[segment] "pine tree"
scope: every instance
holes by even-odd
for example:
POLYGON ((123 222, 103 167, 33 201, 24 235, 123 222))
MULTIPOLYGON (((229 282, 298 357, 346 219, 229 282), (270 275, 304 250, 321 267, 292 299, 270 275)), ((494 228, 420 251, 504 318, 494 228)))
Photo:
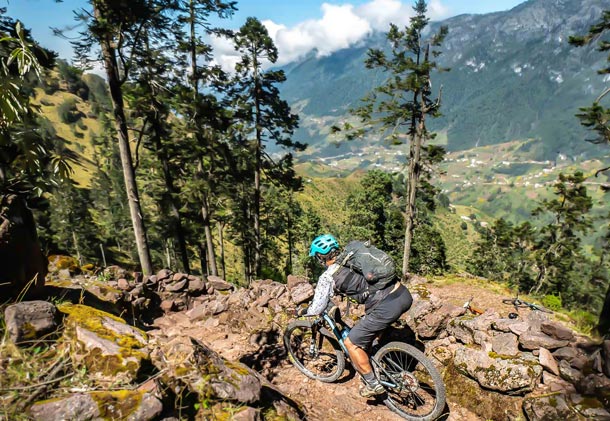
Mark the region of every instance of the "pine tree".
POLYGON ((185 161, 193 163, 194 167, 186 169, 190 175, 186 183, 191 185, 182 187, 189 191, 188 197, 189 205, 197 208, 204 240, 198 240, 204 272, 214 275, 218 273, 213 237, 214 204, 220 195, 217 189, 226 173, 227 162, 223 162, 227 147, 220 144, 221 134, 228 127, 229 121, 220 103, 210 92, 217 90, 225 76, 218 66, 212 66, 212 48, 201 37, 201 33, 205 35, 228 35, 227 31, 213 27, 210 22, 210 16, 216 16, 221 19, 230 17, 235 10, 235 1, 183 0, 179 0, 177 21, 188 25, 177 27, 175 32, 178 43, 177 50, 178 62, 182 61, 181 71, 182 85, 176 90, 175 107, 178 113, 185 116, 182 126, 175 137, 181 139, 180 144, 185 161))
POLYGON ((139 194, 131 151, 125 105, 124 85, 132 76, 134 67, 139 65, 140 53, 146 51, 146 40, 156 36, 163 37, 165 33, 169 32, 167 14, 173 12, 172 2, 161 0, 148 1, 144 0, 133 0, 128 3, 105 0, 89 0, 90 10, 82 10, 75 15, 84 28, 80 33, 80 38, 72 43, 78 58, 83 64, 91 61, 92 49, 95 46, 99 47, 104 66, 113 107, 113 113, 121 159, 126 192, 140 264, 145 274, 151 274, 153 269, 146 232, 144 217, 139 194))
MULTIPOLYGON (((431 78, 432 71, 441 69, 433 59, 441 53, 434 49, 440 46, 448 31, 443 25, 438 32, 429 38, 425 38, 429 20, 426 16, 427 6, 425 1, 417 0, 413 8, 416 14, 411 18, 410 25, 401 30, 392 23, 387 36, 392 48, 390 56, 380 49, 370 49, 365 65, 370 69, 380 69, 388 73, 388 79, 384 84, 376 88, 373 93, 364 99, 364 105, 353 111, 366 126, 380 127, 386 131, 386 138, 394 143, 409 142, 409 159, 406 201, 406 221, 402 273, 405 280, 409 269, 409 259, 416 215, 416 195, 422 170, 421 154, 423 145, 431 136, 426 127, 426 118, 439 116, 440 95, 434 100, 432 91, 431 78)), ((365 130, 357 130, 349 137, 362 135, 365 130)))
MULTIPOLYGON (((580 120, 582 125, 594 131, 595 137, 588 140, 594 143, 610 145, 610 109, 602 105, 602 101, 610 92, 610 88, 606 88, 598 96, 590 107, 584 107, 580 108, 580 113, 576 115, 580 120)), ((569 39, 570 44, 579 47, 586 46, 596 41, 598 51, 605 53, 610 52, 610 42, 602 37, 610 31, 610 11, 607 10, 602 13, 601 19, 595 24, 591 26, 588 33, 583 36, 571 36, 569 39)), ((598 326, 600 333, 605 334, 610 330, 610 283, 608 283, 603 309, 600 315, 598 326)), ((610 64, 605 67, 597 71, 601 75, 606 75, 610 74, 610 64)), ((596 172, 596 178, 599 174, 609 171, 610 167, 605 167, 596 172)), ((601 186, 606 192, 610 191, 610 185, 601 186)), ((610 63, 610 53, 607 57, 607 62, 610 63)))
POLYGON ((289 150, 303 150, 306 146, 292 140, 291 136, 298 125, 298 116, 292 113, 287 103, 281 99, 276 85, 285 81, 284 71, 278 70, 264 70, 263 65, 267 62, 272 64, 277 61, 277 49, 263 24, 251 16, 235 35, 236 50, 241 54, 241 60, 236 66, 236 75, 229 93, 235 112, 235 118, 241 123, 242 135, 247 142, 245 147, 253 155, 253 174, 252 178, 254 189, 250 208, 246 217, 252 219, 252 232, 253 250, 246 250, 247 260, 252 266, 246 273, 247 280, 251 280, 253 275, 259 275, 261 270, 262 254, 261 219, 261 206, 264 172, 278 166, 265 151, 266 143, 270 142, 289 150))
POLYGON ((534 255, 537 267, 537 274, 535 283, 529 291, 536 293, 543 291, 550 293, 561 293, 566 295, 567 301, 574 300, 573 275, 576 262, 582 257, 580 235, 585 233, 591 228, 592 223, 588 214, 592 206, 592 201, 583 183, 585 179, 581 172, 576 172, 572 175, 559 174, 559 179, 554 187, 556 198, 551 200, 544 199, 537 208, 533 211, 533 215, 548 215, 552 219, 550 223, 542 227, 534 248, 534 255))
POLYGON ((92 177, 90 192, 91 199, 95 206, 90 208, 93 221, 97 229, 101 249, 100 254, 104 252, 102 258, 108 264, 114 262, 123 263, 137 260, 137 251, 131 223, 120 158, 120 154, 114 133, 111 121, 104 112, 99 115, 101 134, 92 138, 94 150, 93 160, 95 164, 95 171, 92 177))

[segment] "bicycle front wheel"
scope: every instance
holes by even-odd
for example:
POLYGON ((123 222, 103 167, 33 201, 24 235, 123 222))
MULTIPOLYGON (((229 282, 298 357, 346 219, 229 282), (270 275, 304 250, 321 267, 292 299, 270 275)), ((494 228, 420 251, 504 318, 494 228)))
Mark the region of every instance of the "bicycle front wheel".
POLYGON ((288 325, 284 333, 283 339, 285 347, 291 361, 295 366, 299 370, 308 377, 320 381, 330 383, 336 381, 342 374, 345 368, 345 356, 337 341, 322 334, 317 326, 306 320, 296 320, 288 325))
POLYGON ((387 395, 384 402, 389 409, 408 420, 417 421, 431 421, 437 419, 444 411, 446 400, 446 394, 444 385, 440 374, 433 364, 421 351, 410 345, 400 342, 391 342, 380 349, 373 358, 375 374, 386 389, 387 395))

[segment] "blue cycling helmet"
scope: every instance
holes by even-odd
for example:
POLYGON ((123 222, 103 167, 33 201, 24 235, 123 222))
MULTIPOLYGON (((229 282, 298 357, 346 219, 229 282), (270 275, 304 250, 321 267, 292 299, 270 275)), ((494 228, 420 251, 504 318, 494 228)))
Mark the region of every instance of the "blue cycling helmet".
POLYGON ((312 257, 318 254, 325 255, 334 250, 339 250, 339 244, 333 236, 329 234, 325 234, 319 236, 314 239, 310 247, 309 256, 312 257))

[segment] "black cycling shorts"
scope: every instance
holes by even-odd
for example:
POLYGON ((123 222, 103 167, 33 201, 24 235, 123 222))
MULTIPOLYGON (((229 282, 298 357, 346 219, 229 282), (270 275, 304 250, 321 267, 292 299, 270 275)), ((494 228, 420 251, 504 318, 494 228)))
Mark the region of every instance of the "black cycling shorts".
POLYGON ((367 351, 378 333, 384 330, 397 320, 404 313, 409 310, 412 304, 412 297, 409 291, 404 285, 400 285, 397 289, 381 301, 362 318, 355 325, 351 330, 348 337, 353 344, 367 351))

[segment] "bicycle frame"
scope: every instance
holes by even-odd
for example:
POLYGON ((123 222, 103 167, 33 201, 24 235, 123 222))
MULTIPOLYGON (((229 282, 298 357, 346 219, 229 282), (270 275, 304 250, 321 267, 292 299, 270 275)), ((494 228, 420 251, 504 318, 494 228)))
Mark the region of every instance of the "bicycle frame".
MULTIPOLYGON (((335 339, 337 340, 340 346, 346 357, 354 369, 358 372, 355 367, 349 356, 349 353, 345 345, 344 340, 338 327, 334 319, 325 311, 321 315, 321 317, 317 320, 323 319, 328 325, 330 327, 335 339)), ((381 371, 385 374, 388 379, 391 379, 392 377, 377 361, 369 356, 369 361, 377 367, 381 371)), ((380 382, 383 386, 391 388, 402 388, 402 386, 396 384, 379 379, 380 382)), ((312 346, 314 343, 315 339, 312 334, 312 346)), ((320 334, 325 335, 321 331, 320 334)))

